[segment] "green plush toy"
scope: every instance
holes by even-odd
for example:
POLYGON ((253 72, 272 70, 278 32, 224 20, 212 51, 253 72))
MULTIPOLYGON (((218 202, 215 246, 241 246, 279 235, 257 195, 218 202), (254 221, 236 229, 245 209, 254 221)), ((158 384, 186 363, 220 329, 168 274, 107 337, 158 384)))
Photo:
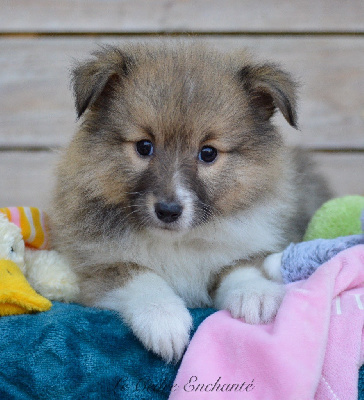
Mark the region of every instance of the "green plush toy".
POLYGON ((319 238, 326 239, 331 239, 343 236, 353 235, 362 233, 360 218, 364 208, 364 196, 352 195, 333 199, 323 204, 323 205, 313 216, 309 224, 304 237, 304 241, 314 240, 319 238))

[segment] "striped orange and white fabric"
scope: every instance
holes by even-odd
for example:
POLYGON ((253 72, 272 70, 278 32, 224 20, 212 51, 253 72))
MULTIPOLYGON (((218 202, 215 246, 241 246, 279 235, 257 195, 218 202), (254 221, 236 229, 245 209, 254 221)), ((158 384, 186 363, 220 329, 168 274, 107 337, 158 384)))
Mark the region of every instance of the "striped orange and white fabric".
POLYGON ((10 207, 6 208, 0 208, 0 212, 6 215, 10 222, 14 223, 16 225, 21 229, 25 244, 30 247, 41 249, 48 249, 49 243, 49 238, 47 224, 47 215, 42 211, 34 207, 10 207))

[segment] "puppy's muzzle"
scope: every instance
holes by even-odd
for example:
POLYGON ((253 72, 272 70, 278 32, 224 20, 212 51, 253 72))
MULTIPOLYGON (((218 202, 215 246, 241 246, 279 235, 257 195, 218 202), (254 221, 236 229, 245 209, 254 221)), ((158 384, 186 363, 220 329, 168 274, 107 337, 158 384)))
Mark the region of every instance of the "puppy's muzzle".
POLYGON ((159 220, 160 220, 165 223, 171 223, 177 221, 180 216, 181 216, 183 209, 182 205, 176 202, 158 202, 154 204, 155 210, 155 212, 159 220))

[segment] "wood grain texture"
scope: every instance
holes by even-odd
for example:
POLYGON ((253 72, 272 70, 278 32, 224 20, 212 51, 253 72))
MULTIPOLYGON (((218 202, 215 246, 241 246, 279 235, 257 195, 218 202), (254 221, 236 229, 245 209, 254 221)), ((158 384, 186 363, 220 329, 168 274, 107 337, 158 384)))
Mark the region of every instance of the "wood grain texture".
POLYGON ((51 152, 12 152, 0 152, 0 187, 0 207, 15 206, 33 206, 43 208, 47 208, 51 198, 53 179, 53 166, 56 159, 56 154, 51 152))
MULTIPOLYGON (((299 112, 300 133, 292 129, 278 116, 277 123, 282 126, 283 131, 290 142, 320 149, 364 148, 364 38, 314 38, 270 37, 248 38, 243 35, 237 38, 225 37, 208 38, 203 41, 223 50, 247 48, 259 56, 259 59, 271 59, 281 64, 301 81, 299 112)), ((78 38, 0 39, 0 147, 28 146, 55 147, 64 145, 70 138, 76 127, 76 119, 71 92, 69 86, 69 70, 74 58, 84 58, 99 44, 107 43, 120 44, 141 40, 133 38, 126 39, 101 37, 96 41, 92 38, 78 38)), ((147 39, 151 42, 164 39, 147 39)))
POLYGON ((340 154, 334 153, 318 153, 314 154, 314 158, 317 164, 318 169, 327 179, 333 191, 336 196, 342 196, 350 194, 364 195, 364 153, 353 153, 349 152, 340 154))
MULTIPOLYGON (((0 152, 0 189, 0 207, 11 206, 35 206, 43 208, 47 208, 50 200, 53 186, 53 169, 57 158, 57 154, 53 152, 0 152)), ((364 181, 363 177, 364 165, 364 153, 346 154, 339 154, 315 153, 314 157, 318 165, 319 170, 325 175, 334 191, 336 196, 340 196, 350 194, 357 194, 364 195, 364 181)))
POLYGON ((339 0, 311 0, 307 1, 295 0, 226 0, 222 1, 216 0, 83 0, 0 0, 0 30, 14 32, 21 31, 40 32, 44 31, 57 32, 69 31, 74 32, 116 32, 205 31, 245 31, 331 31, 357 31, 364 30, 364 4, 362 0, 343 1, 339 0))

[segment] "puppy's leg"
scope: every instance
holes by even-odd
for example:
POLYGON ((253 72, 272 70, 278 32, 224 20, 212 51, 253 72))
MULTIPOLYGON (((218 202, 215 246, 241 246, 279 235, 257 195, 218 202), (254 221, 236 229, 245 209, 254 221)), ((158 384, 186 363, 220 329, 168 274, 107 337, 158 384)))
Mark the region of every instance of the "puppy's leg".
POLYGON ((192 319, 182 299, 178 296, 174 292, 164 280, 152 271, 140 270, 129 276, 126 281, 118 285, 113 284, 114 288, 105 291, 92 305, 117 311, 125 322, 132 330, 135 335, 147 349, 152 351, 163 358, 166 362, 179 361, 189 341, 189 335, 192 324, 192 319))
POLYGON ((274 253, 265 258, 263 265, 263 269, 268 278, 274 281, 279 282, 283 282, 282 271, 281 267, 282 265, 282 260, 283 252, 279 253, 274 253))
POLYGON ((285 293, 284 285, 266 279, 253 262, 250 263, 240 262, 225 273, 222 277, 215 293, 214 300, 215 306, 220 309, 225 309, 229 310, 234 318, 244 318, 246 322, 251 324, 266 323, 272 320, 277 312, 285 293))

